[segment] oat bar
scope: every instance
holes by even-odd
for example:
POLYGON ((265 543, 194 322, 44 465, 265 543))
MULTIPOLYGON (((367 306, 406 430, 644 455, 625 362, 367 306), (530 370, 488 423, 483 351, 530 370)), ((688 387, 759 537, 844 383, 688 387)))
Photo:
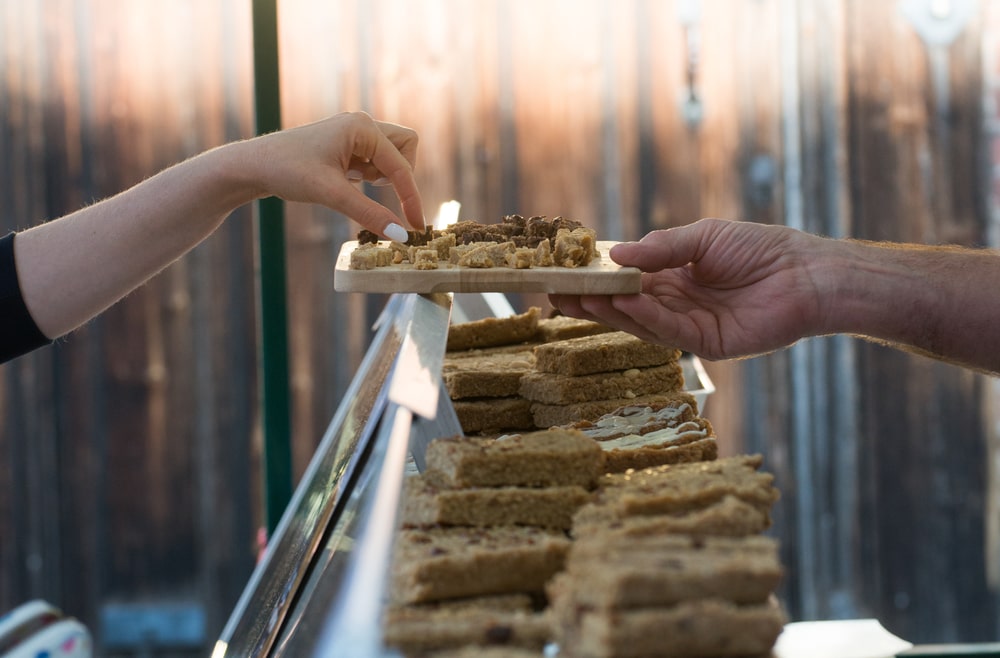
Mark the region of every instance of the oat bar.
POLYGON ((634 400, 594 420, 585 420, 573 424, 572 428, 579 429, 592 438, 601 441, 609 441, 637 435, 642 436, 663 430, 676 429, 691 421, 700 419, 696 400, 691 394, 684 391, 678 391, 647 403, 634 400))
POLYGON ((635 398, 595 400, 564 405, 554 405, 535 402, 531 404, 531 411, 535 426, 540 427, 566 426, 583 421, 593 421, 622 407, 631 405, 654 406, 668 404, 675 399, 679 391, 675 391, 639 396, 635 398))
POLYGON ((504 318, 486 318, 464 323, 455 324, 450 327, 447 340, 447 351, 454 351, 520 343, 530 340, 536 336, 540 311, 539 307, 531 307, 527 312, 504 318))
POLYGON ((372 245, 361 245, 352 252, 350 258, 350 269, 361 270, 372 270, 380 267, 389 266, 392 262, 392 253, 389 248, 372 245))
POLYGON ((403 529, 398 532, 392 570, 391 596, 392 602, 407 604, 493 594, 525 592, 542 592, 548 579, 562 569, 569 543, 564 532, 524 526, 490 528, 473 528, 461 527, 422 529, 403 529))
POLYGON ((623 537, 641 537, 653 535, 676 534, 703 536, 742 536, 758 534, 769 528, 772 522, 769 510, 747 503, 732 495, 726 495, 720 500, 699 509, 673 515, 669 514, 621 517, 614 506, 594 506, 589 508, 587 514, 578 514, 574 519, 572 534, 579 538, 598 533, 619 535, 623 537))
POLYGON ((424 475, 436 486, 448 488, 523 486, 527 487, 580 486, 592 490, 603 470, 603 452, 597 443, 575 430, 553 429, 506 436, 493 440, 478 440, 464 437, 442 438, 431 442, 426 452, 427 470, 424 475))
POLYGON ((587 610, 581 614, 577 626, 568 634, 565 626, 557 629, 557 639, 568 654, 582 658, 652 658, 739 657, 768 655, 782 630, 786 619, 782 610, 775 602, 742 606, 715 598, 682 603, 671 607, 618 611, 610 614, 587 610))
POLYGON ((553 317, 540 319, 538 325, 539 336, 543 342, 550 342, 611 332, 613 329, 600 323, 568 316, 557 316, 553 317))
POLYGON ((502 431, 514 431, 531 430, 536 429, 530 401, 518 396, 498 398, 457 399, 453 403, 454 411, 465 434, 494 433, 502 431))
POLYGON ((567 486, 536 488, 514 487, 455 489, 441 489, 434 486, 422 476, 413 476, 406 479, 401 513, 403 525, 407 527, 442 525, 459 525, 485 527, 500 525, 527 525, 568 530, 572 524, 572 518, 577 509, 591 499, 592 495, 580 486, 567 486))
POLYGON ((522 377, 533 370, 534 358, 530 351, 511 351, 492 354, 457 358, 446 355, 442 368, 442 377, 451 399, 493 397, 517 397, 522 377))
POLYGON ((573 376, 538 371, 525 373, 520 382, 519 394, 523 397, 543 404, 563 405, 597 400, 616 399, 633 399, 639 396, 681 390, 685 384, 682 369, 676 360, 663 365, 646 368, 630 368, 626 370, 573 376))
POLYGON ((555 264, 564 267, 578 267, 587 265, 592 259, 600 257, 596 245, 596 232, 592 229, 584 227, 570 229, 559 229, 556 234, 552 248, 552 256, 555 264))
POLYGON ((782 573, 776 539, 762 536, 697 538, 684 536, 624 537, 612 534, 597 534, 575 541, 568 556, 566 570, 550 585, 549 592, 570 587, 575 604, 597 609, 618 609, 670 606, 688 599, 717 598, 740 604, 764 603, 780 583, 782 573))
POLYGON ((574 519, 574 523, 586 524, 593 517, 606 519, 609 514, 623 517, 663 514, 679 514, 705 508, 721 500, 727 495, 733 496, 750 505, 768 511, 780 495, 773 484, 773 475, 757 471, 762 461, 761 455, 726 457, 712 461, 658 466, 640 471, 630 471, 605 475, 601 480, 596 502, 581 507, 574 519))
POLYGON ((622 331, 617 331, 543 344, 535 347, 536 367, 539 371, 573 376, 663 365, 679 358, 681 352, 673 348, 654 344, 622 331))
POLYGON ((534 650, 537 657, 542 647, 550 640, 552 633, 550 622, 545 614, 529 610, 491 609, 485 606, 451 606, 444 604, 391 607, 386 613, 384 641, 386 645, 406 653, 420 653, 467 647, 485 648, 489 646, 518 647, 534 650))
MULTIPOLYGON (((605 471, 609 473, 618 473, 630 470, 639 470, 667 464, 680 464, 715 460, 718 455, 718 444, 713 436, 692 441, 661 445, 643 445, 625 448, 608 448, 602 444, 605 451, 605 471)), ((695 434, 701 435, 700 431, 695 434)))

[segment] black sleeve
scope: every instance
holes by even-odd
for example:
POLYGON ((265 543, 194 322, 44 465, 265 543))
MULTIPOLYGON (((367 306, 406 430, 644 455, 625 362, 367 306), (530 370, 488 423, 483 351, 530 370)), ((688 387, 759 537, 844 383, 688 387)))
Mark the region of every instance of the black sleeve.
POLYGON ((52 342, 40 331, 23 301, 16 268, 13 248, 15 233, 10 233, 0 239, 0 364, 52 342))

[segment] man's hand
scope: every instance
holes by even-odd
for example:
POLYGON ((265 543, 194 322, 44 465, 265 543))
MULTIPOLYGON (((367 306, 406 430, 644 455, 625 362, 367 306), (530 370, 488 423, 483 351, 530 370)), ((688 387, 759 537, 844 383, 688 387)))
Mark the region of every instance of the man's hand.
POLYGON ((648 341, 674 346, 711 360, 753 355, 784 347, 818 328, 820 307, 817 291, 807 263, 800 258, 804 246, 821 247, 822 239, 782 227, 712 219, 706 219, 687 226, 652 232, 638 242, 618 245, 612 249, 611 258, 623 266, 635 266, 644 272, 640 295, 585 296, 551 295, 552 304, 568 315, 595 320, 634 334, 648 341))

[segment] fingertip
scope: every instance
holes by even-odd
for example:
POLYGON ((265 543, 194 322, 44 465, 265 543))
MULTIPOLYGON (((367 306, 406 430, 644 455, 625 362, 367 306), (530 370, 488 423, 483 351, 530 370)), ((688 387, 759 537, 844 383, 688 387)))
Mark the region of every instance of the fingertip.
POLYGON ((422 230, 427 226, 426 219, 423 213, 421 200, 418 194, 405 200, 401 200, 401 205, 404 217, 411 226, 417 230, 422 230))
POLYGON ((628 260, 629 256, 633 255, 637 246, 640 243, 632 242, 622 242, 611 247, 609 251, 609 255, 616 263, 621 264, 628 260))
POLYGON ((396 223, 390 223, 384 228, 383 232, 384 236, 391 240, 399 242, 406 242, 409 237, 408 233, 404 227, 396 223))

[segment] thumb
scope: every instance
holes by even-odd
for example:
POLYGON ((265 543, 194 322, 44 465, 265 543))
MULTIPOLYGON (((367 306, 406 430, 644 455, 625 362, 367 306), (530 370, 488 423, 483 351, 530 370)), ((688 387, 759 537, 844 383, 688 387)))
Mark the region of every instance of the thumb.
POLYGON ((623 243, 613 246, 609 254, 618 265, 635 267, 645 272, 653 272, 682 266, 696 259, 700 248, 700 239, 691 225, 650 232, 638 242, 623 243))

